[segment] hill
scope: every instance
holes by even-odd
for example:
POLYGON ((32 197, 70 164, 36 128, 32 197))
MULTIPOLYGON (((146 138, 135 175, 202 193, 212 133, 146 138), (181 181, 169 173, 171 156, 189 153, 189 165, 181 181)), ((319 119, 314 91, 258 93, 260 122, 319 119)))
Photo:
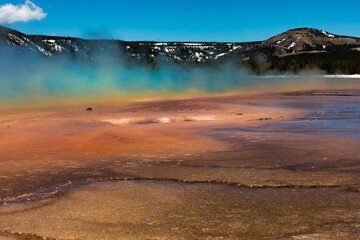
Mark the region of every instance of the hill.
POLYGON ((263 73, 271 70, 296 72, 301 70, 314 69, 320 69, 330 73, 342 73, 351 74, 360 73, 360 38, 342 36, 311 28, 292 29, 264 41, 252 42, 161 42, 139 41, 134 42, 117 40, 90 40, 78 38, 34 35, 27 35, 11 29, 0 26, 0 45, 24 51, 30 51, 45 57, 65 56, 72 59, 91 60, 99 56, 109 56, 113 58, 145 64, 155 64, 169 62, 181 64, 185 63, 216 66, 220 64, 229 63, 239 66, 247 66, 257 73, 263 73))

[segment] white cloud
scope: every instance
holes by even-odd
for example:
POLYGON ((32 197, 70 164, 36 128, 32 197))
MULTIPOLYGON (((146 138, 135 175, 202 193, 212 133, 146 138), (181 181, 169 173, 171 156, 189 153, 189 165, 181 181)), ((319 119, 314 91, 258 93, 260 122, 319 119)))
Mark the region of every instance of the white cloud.
POLYGON ((41 20, 45 18, 47 14, 43 12, 42 8, 39 7, 35 5, 35 4, 28 0, 26 0, 24 4, 13 5, 12 3, 1 5, 0 8, 0 24, 5 24, 17 22, 26 22, 32 20, 41 20))

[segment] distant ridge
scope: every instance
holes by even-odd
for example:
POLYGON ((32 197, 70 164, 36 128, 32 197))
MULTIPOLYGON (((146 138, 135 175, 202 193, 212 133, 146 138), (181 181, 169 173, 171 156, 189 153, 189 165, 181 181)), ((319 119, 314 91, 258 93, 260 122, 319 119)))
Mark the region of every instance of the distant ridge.
POLYGON ((38 53, 39 55, 48 57, 67 56, 73 59, 90 60, 99 55, 109 55, 126 60, 149 64, 163 62, 208 64, 213 65, 230 61, 236 65, 245 65, 258 73, 271 70, 288 71, 295 71, 312 68, 318 68, 330 73, 343 73, 347 74, 360 73, 360 38, 336 35, 325 31, 312 28, 302 28, 292 29, 263 41, 226 43, 216 42, 165 42, 106 40, 89 40, 78 38, 35 35, 27 35, 12 29, 0 26, 0 45, 22 50, 38 53))

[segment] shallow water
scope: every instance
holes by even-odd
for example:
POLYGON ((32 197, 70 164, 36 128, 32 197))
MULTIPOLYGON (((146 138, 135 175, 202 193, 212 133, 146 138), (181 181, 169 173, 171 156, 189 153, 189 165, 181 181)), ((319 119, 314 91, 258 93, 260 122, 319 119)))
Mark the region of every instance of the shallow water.
POLYGON ((56 239, 250 239, 356 239, 360 233, 360 193, 338 189, 307 189, 295 188, 275 189, 269 188, 255 189, 231 186, 225 184, 203 183, 194 184, 165 181, 150 181, 121 181, 97 183, 71 190, 58 198, 21 204, 12 204, 0 207, 0 218, 7 221, 0 221, 0 229, 20 233, 32 233, 42 237, 52 237, 56 239))

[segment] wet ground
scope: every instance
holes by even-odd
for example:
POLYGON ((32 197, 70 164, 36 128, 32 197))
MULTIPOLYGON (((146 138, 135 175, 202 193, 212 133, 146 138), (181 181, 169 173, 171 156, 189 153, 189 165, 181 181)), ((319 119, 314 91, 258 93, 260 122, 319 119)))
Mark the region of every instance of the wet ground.
POLYGON ((55 199, 38 201, 20 205, 6 205, 0 209, 0 217, 7 220, 0 223, 1 229, 8 229, 23 233, 33 232, 38 236, 51 236, 56 239, 356 239, 360 233, 360 223, 358 218, 360 211, 360 193, 335 189, 298 189, 294 188, 280 189, 258 189, 244 188, 219 184, 202 184, 176 183, 169 181, 118 181, 91 185, 71 190, 64 195, 55 199))
POLYGON ((166 101, 149 101, 91 106, 94 111, 85 111, 88 106, 48 109, 0 110, 0 204, 0 231, 5 239, 15 237, 35 239, 41 237, 60 239, 110 239, 155 239, 354 239, 359 236, 360 200, 360 97, 352 91, 341 90, 337 92, 274 94, 250 96, 228 96, 166 101))

